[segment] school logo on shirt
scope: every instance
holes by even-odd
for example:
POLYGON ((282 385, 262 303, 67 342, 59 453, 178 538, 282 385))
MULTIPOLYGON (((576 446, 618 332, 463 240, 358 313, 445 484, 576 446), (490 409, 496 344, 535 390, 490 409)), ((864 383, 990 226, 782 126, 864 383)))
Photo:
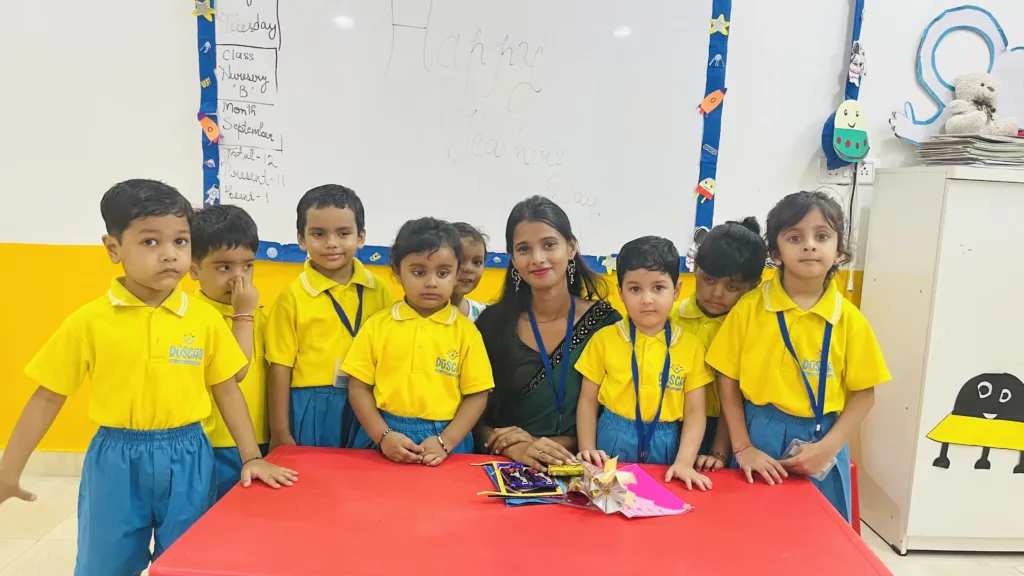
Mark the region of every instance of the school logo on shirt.
POLYGON ((444 375, 457 378, 459 370, 459 358, 460 354, 458 350, 448 350, 444 355, 436 357, 435 368, 435 372, 444 375))
POLYGON ((193 346, 198 339, 192 334, 186 334, 181 337, 185 345, 170 345, 169 350, 169 362, 175 364, 181 364, 197 366, 203 363, 205 349, 200 346, 193 346))
MULTIPOLYGON (((808 376, 812 375, 817 375, 820 373, 821 365, 820 356, 821 358, 821 350, 818 350, 817 355, 818 353, 819 360, 804 359, 801 364, 802 369, 808 376)), ((833 368, 833 364, 830 360, 827 365, 827 378, 835 378, 833 368)))
POLYGON ((677 364, 671 364, 669 378, 668 376, 667 388, 674 391, 680 391, 684 389, 685 377, 684 366, 677 364))

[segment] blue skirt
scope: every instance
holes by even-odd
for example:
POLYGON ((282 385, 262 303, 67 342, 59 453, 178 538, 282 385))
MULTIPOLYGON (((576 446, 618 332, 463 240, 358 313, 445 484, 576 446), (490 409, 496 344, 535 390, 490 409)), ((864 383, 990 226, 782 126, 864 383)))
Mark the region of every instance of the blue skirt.
MULTIPOLYGON (((814 419, 794 416, 783 412, 771 404, 760 406, 745 400, 745 418, 751 442, 755 447, 774 459, 779 460, 793 439, 811 441, 815 430, 814 419)), ((851 476, 849 447, 845 444, 837 456, 837 463, 823 481, 809 479, 849 523, 851 516, 851 476)), ((822 435, 826 435, 838 419, 838 412, 824 415, 822 423, 822 435)))
POLYGON ((604 451, 611 457, 618 457, 620 462, 671 465, 675 462, 680 445, 681 431, 681 422, 677 421, 656 423, 653 438, 642 462, 639 459, 639 443, 634 420, 625 418, 614 413, 608 409, 604 409, 597 423, 597 448, 604 451))
POLYGON ((107 576, 113 574, 139 574, 212 506, 214 499, 215 466, 212 447, 200 424, 195 423, 180 428, 148 431, 101 427, 91 441, 86 454, 81 481, 78 505, 78 543, 75 576, 107 576), (150 538, 155 540, 154 552, 150 553, 150 538))
MULTIPOLYGON (((408 437, 418 445, 431 436, 436 436, 445 430, 450 421, 435 421, 417 418, 397 416, 381 410, 381 415, 392 431, 398 432, 408 437)), ((374 440, 370 439, 361 426, 357 431, 352 447, 364 449, 380 449, 374 440)), ((473 434, 469 434, 451 449, 452 454, 472 454, 474 450, 473 434)))

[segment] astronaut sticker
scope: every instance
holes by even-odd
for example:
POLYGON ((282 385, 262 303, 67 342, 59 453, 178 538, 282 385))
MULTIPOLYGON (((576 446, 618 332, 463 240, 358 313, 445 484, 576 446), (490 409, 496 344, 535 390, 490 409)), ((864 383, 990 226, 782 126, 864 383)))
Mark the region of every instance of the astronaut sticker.
POLYGON ((992 467, 988 459, 991 449, 1013 450, 1020 452, 1020 461, 1013 470, 1013 474, 1024 474, 1024 383, 1014 375, 989 373, 977 376, 967 381, 957 395, 952 412, 927 434, 928 439, 941 443, 940 455, 933 461, 933 466, 948 469, 951 463, 948 454, 949 444, 982 447, 980 458, 974 464, 974 469, 987 470, 992 467))

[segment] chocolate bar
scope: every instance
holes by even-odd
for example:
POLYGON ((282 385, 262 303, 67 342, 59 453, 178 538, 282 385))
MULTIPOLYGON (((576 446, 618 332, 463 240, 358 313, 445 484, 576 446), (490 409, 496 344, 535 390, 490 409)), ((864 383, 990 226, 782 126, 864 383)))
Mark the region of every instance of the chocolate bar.
POLYGON ((533 468, 525 468, 524 471, 525 475, 530 479, 531 484, 534 488, 553 489, 557 487, 558 483, 549 476, 533 468))
POLYGON ((567 477, 582 476, 584 472, 582 463, 575 463, 560 465, 549 465, 547 470, 548 474, 553 477, 567 477))

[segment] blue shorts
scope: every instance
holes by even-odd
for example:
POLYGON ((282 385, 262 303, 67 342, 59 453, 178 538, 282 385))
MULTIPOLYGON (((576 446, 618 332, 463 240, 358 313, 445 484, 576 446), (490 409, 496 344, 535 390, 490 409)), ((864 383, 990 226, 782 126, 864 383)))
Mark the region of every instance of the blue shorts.
MULTIPOLYGON (((431 436, 436 436, 445 430, 450 421, 433 421, 420 418, 402 417, 384 411, 380 411, 381 415, 392 431, 398 432, 408 437, 418 445, 431 436)), ((364 449, 380 449, 375 441, 370 438, 360 426, 352 447, 364 449)), ((474 441, 471 433, 454 446, 450 446, 451 453, 462 454, 472 454, 474 450, 474 441)))
POLYGON ((347 402, 348 389, 332 386, 315 386, 291 388, 290 421, 292 434, 298 446, 341 448, 350 446, 350 441, 353 435, 347 429, 355 419, 351 417, 346 419, 344 414, 352 414, 347 402))
MULTIPOLYGON (((618 457, 620 462, 633 463, 638 462, 639 454, 638 438, 634 420, 625 418, 614 413, 606 407, 599 418, 597 425, 597 448, 604 451, 611 457, 618 457)), ((642 463, 670 465, 674 463, 679 450, 681 434, 681 421, 659 422, 655 427, 652 440, 642 463)))
POLYGON ((78 507, 79 532, 75 576, 127 576, 140 573, 210 508, 214 500, 214 459, 212 447, 200 424, 194 424, 168 430, 142 431, 101 427, 92 440, 87 451, 81 479, 78 507), (155 550, 150 554, 150 537, 155 538, 155 550))
MULTIPOLYGON (((745 400, 745 418, 751 442, 755 447, 774 459, 781 459, 793 438, 811 442, 815 427, 813 418, 796 417, 783 412, 771 404, 760 406, 745 400)), ((849 447, 845 444, 837 456, 837 463, 823 481, 809 479, 849 523, 851 515, 851 476, 849 447)), ((838 419, 838 412, 824 415, 822 423, 822 435, 827 434, 838 419)))
MULTIPOLYGON (((220 500, 224 495, 240 481, 241 475, 242 461, 237 447, 223 447, 221 448, 214 448, 214 452, 216 475, 216 500, 220 500)), ((265 456, 268 451, 268 445, 259 445, 261 454, 265 456)))

